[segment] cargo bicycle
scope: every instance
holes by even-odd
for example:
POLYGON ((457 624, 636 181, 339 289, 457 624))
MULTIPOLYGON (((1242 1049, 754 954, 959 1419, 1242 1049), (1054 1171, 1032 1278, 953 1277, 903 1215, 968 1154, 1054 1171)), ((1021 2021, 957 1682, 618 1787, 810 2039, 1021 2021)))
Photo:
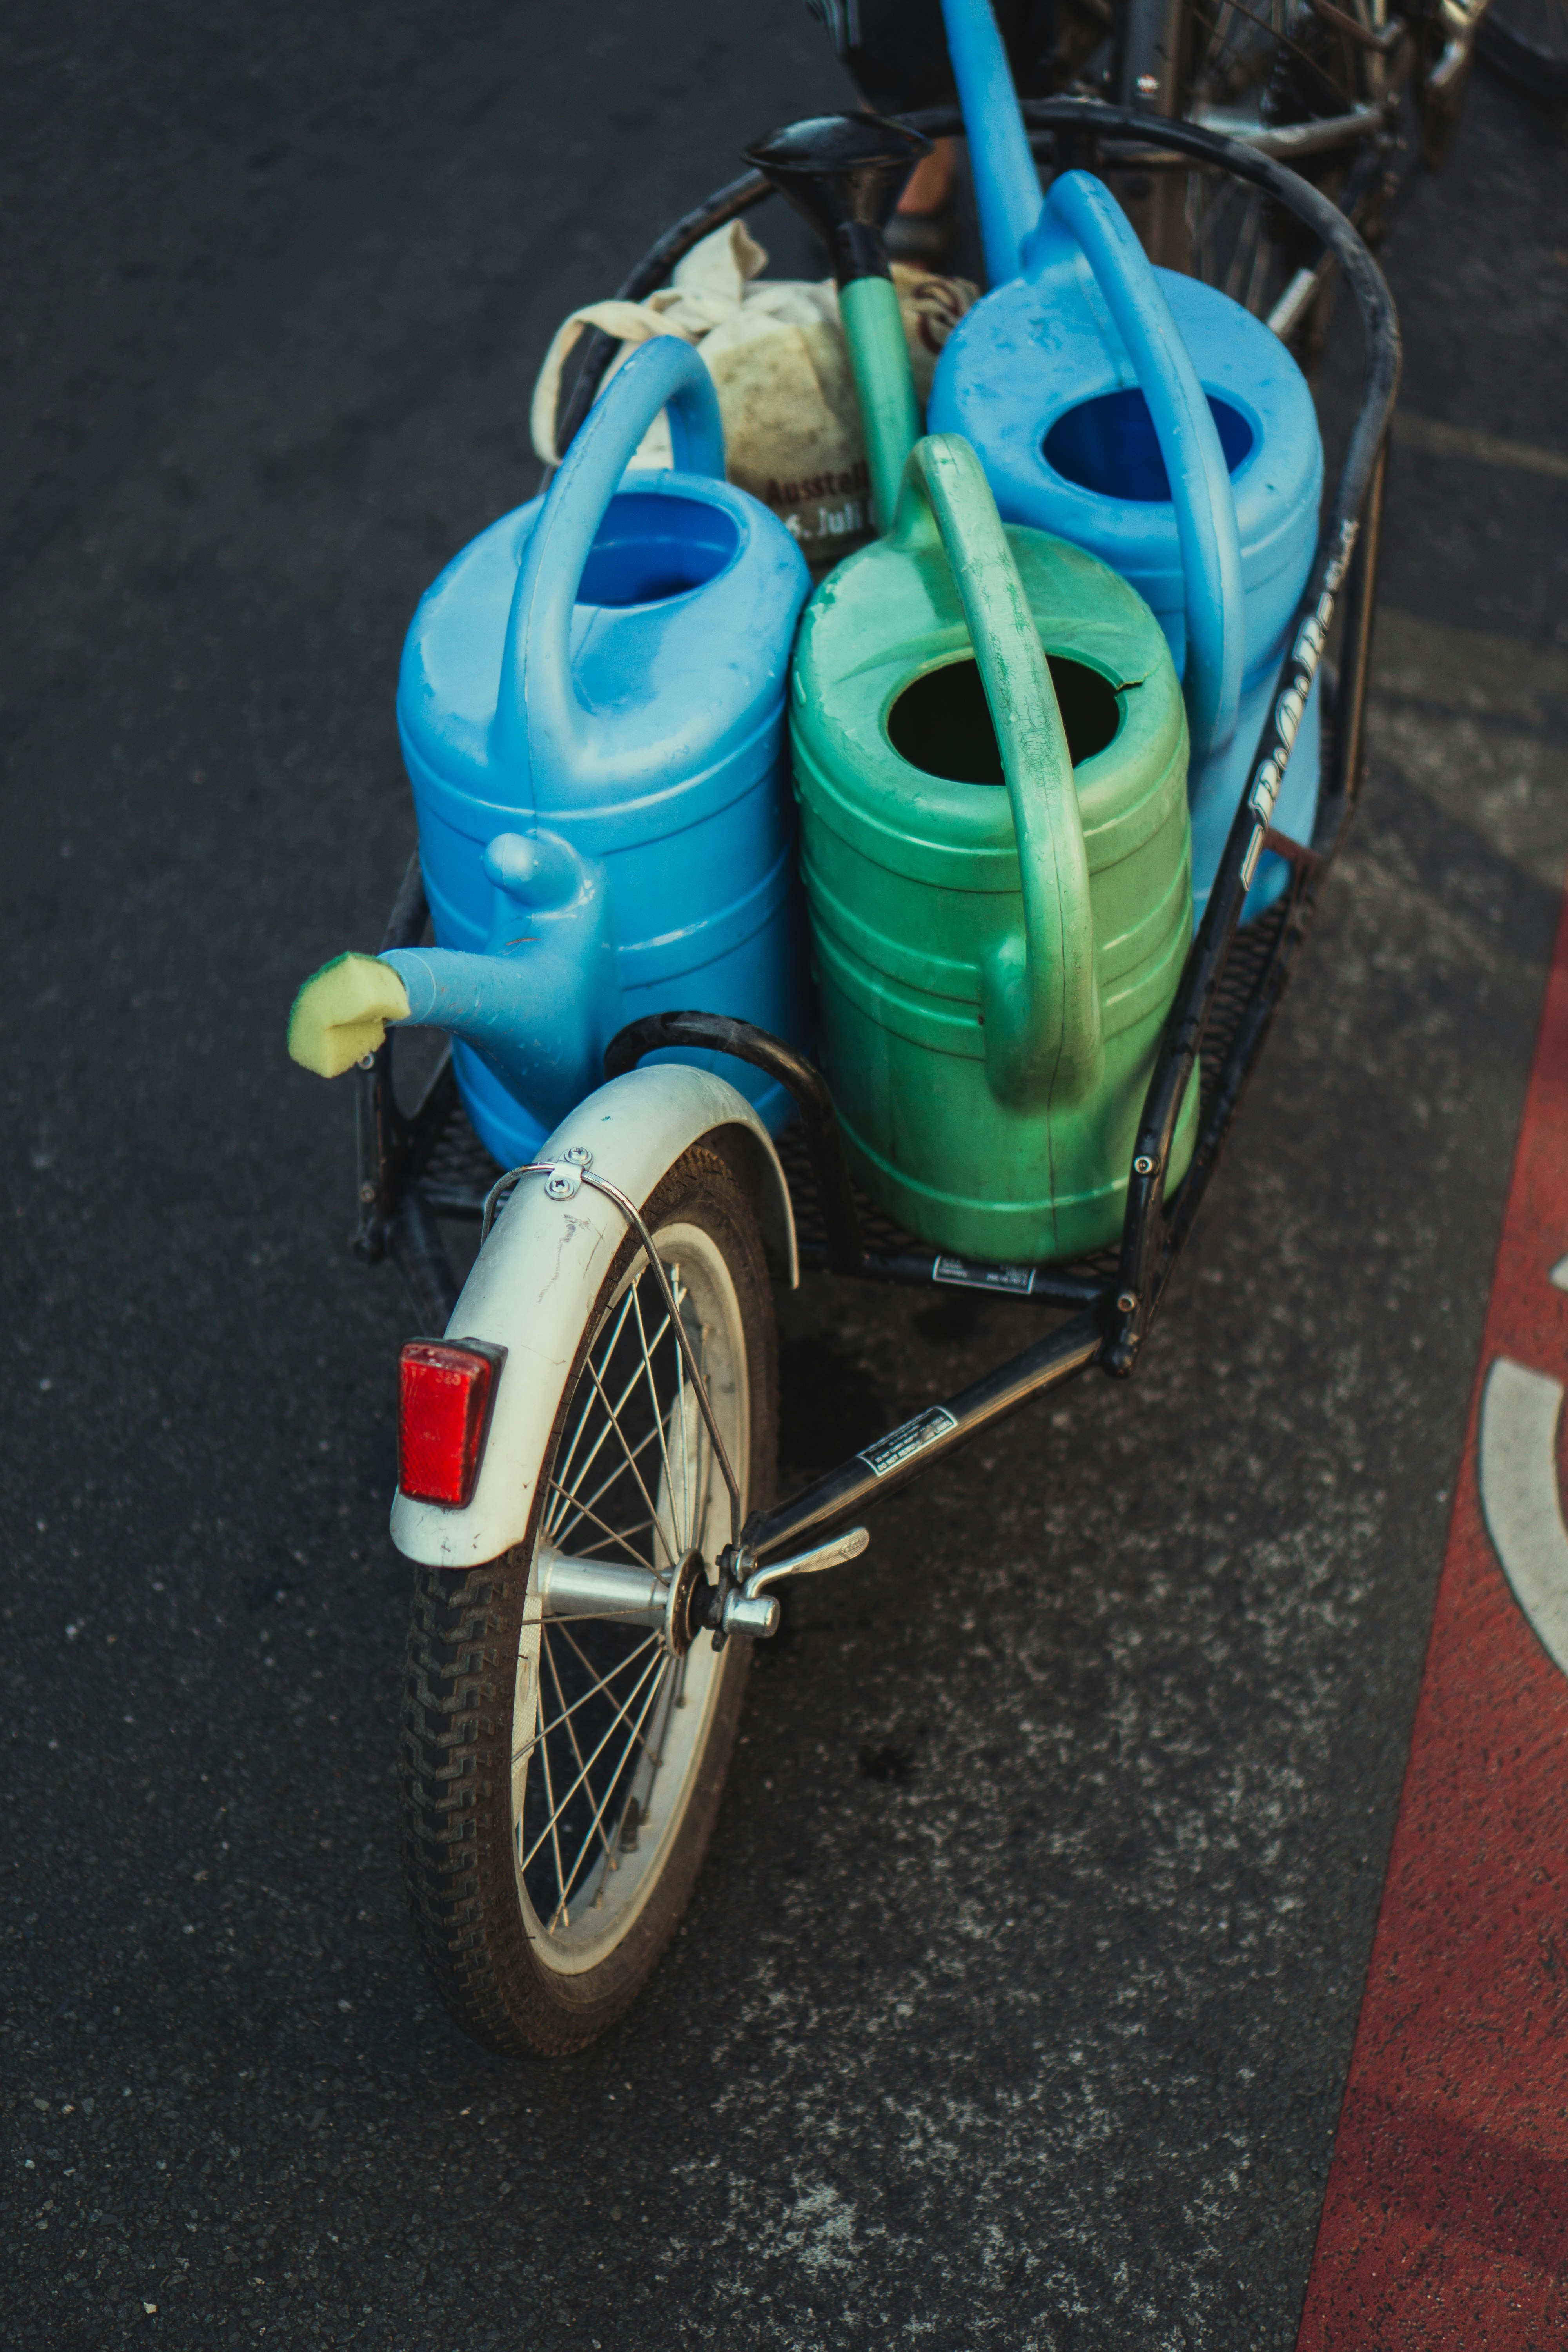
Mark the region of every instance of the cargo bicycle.
MULTIPOLYGON (((974 1436, 1093 1367, 1120 1381, 1134 1374, 1353 814, 1361 782, 1386 444, 1398 376, 1398 329, 1385 284, 1358 235, 1324 197, 1273 159, 1200 128, 1080 100, 1030 106, 1027 123, 1078 175, 1135 160, 1151 138, 1286 207, 1339 267, 1358 307, 1364 352, 1361 404, 1253 732, 1198 925, 1159 947, 1173 976, 1149 1032, 1110 1190, 1114 1230, 1033 1250, 944 1246, 876 1200, 863 1108, 844 1085, 846 1011, 828 1066, 768 1021, 658 1003, 659 932, 614 966, 595 858, 537 835, 500 835, 486 852, 495 1006, 467 994, 462 955, 427 945, 433 882, 449 888, 441 830, 424 826, 363 999, 337 1010, 358 1076, 359 1255, 398 1264, 430 1336, 405 1348, 395 1542, 416 1565, 402 1751, 405 1872, 417 1935, 445 2001, 465 2029, 500 2051, 565 2052, 605 2031, 646 1982, 689 1895, 716 1819, 752 1643, 774 1633, 794 1578, 852 1568, 875 1534, 862 1516, 974 1436), (774 1491, 777 1393, 772 1288, 807 1268, 872 1285, 968 1287, 1050 1318, 1016 1354, 790 1495, 774 1491), (537 1100, 566 1104, 520 1150, 482 1090, 520 1020, 509 959, 555 952, 584 984, 530 1045, 537 1100), (413 1105, 402 1105, 394 1021, 450 1027, 477 1080, 462 1091, 450 1053, 413 1105), (1278 824, 1309 703, 1321 715, 1314 812, 1300 837, 1278 824), (441 1230, 453 1222, 477 1229, 479 1255, 459 1285, 441 1230)), ((1110 718, 1052 646, 1049 688, 1038 639, 995 584, 1013 577, 954 436, 905 444, 868 420, 883 520, 896 510, 924 593, 941 596, 941 672, 972 638, 1003 760, 984 823, 1040 824, 1019 780, 1029 694, 1043 694, 1075 767, 1110 754, 1140 683, 1109 692, 1110 718)), ((763 144, 756 166, 678 224, 628 282, 651 288, 704 236, 783 190, 826 222, 847 305, 875 306, 877 220, 897 195, 903 130, 806 125, 763 144)), ((618 609, 641 617, 694 600, 716 523, 672 512, 680 474, 658 481, 663 591, 614 520, 624 455, 589 418, 590 381, 576 394, 582 449, 599 433, 602 501, 576 531, 554 621, 560 646, 618 609), (620 607, 577 595, 584 564, 643 564, 620 607)), ((1098 1017, 1100 976, 1027 995, 1035 932, 1026 873, 1023 946, 993 972, 996 1065, 1016 1095, 1037 1066, 1041 1019, 1058 1061, 1098 1017)), ((679 464, 702 456, 703 409, 679 357, 653 352, 643 403, 669 399, 679 464)), ((746 866, 748 905, 765 902, 773 841, 725 849, 746 866)), ((826 622, 814 603, 791 670, 797 707, 826 622)), ((727 906, 703 951, 716 971, 741 934, 727 906)), ((494 560, 509 583, 520 560, 516 532, 494 560)), ((798 708, 797 783, 813 756, 798 708)), ((440 670, 427 643, 420 694, 440 670)))

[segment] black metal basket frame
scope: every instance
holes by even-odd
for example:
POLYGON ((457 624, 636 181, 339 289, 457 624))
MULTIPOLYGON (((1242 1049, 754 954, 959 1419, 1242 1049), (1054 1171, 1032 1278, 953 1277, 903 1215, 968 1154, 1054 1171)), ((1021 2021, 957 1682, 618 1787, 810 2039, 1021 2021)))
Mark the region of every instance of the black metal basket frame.
MULTIPOLYGON (((671 1046, 730 1053, 765 1069, 790 1090, 801 1117, 783 1146, 805 1263, 852 1278, 911 1285, 956 1284, 1068 1310, 1066 1321, 991 1373, 748 1524, 743 1545, 752 1559, 781 1550, 894 1489, 978 1431, 1094 1363, 1119 1379, 1132 1373, 1312 923, 1324 878, 1341 850, 1361 789, 1387 441, 1401 358, 1394 307, 1379 268, 1348 219, 1324 196, 1276 159, 1209 131, 1089 100, 1060 99, 1026 104, 1026 120, 1062 168, 1174 152, 1259 186, 1315 233, 1352 291, 1361 320, 1363 356, 1361 402, 1244 793, 1167 1020, 1138 1130, 1120 1248, 1073 1265, 994 1266, 948 1258, 890 1224, 851 1183, 834 1105, 823 1076, 804 1055, 748 1024, 700 1012, 670 1011, 623 1029, 605 1054, 606 1077, 630 1070, 646 1053, 671 1046), (1321 668, 1331 705, 1317 820, 1310 844, 1288 838, 1271 822, 1303 708, 1321 668), (1265 851, 1289 861, 1286 887, 1264 916, 1242 927, 1243 902, 1265 851), (1178 1118, 1202 1058, 1198 1141, 1181 1183, 1166 1187, 1178 1118), (1337 624, 1338 664, 1324 658, 1337 624)), ((390 1035, 366 1068, 359 1094, 359 1255, 396 1259, 430 1327, 443 1328, 458 1295, 437 1221, 478 1217, 494 1169, 462 1117, 448 1055, 409 1115, 397 1107, 390 1035)), ((652 247, 619 291, 634 300, 661 284, 686 251, 772 193, 759 173, 748 172, 687 215, 652 247)), ((382 950, 420 942, 428 913, 416 854, 394 907, 382 950)), ((603 336, 586 351, 562 421, 564 443, 581 424, 616 346, 603 336)), ((957 109, 934 109, 904 119, 932 136, 963 130, 957 109)))

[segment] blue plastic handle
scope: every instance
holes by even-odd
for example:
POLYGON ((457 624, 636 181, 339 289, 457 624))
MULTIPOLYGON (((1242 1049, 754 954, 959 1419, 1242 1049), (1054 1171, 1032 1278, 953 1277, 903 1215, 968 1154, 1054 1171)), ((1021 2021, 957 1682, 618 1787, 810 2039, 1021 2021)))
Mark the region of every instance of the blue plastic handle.
POLYGON ((527 546, 509 614, 497 709, 495 746, 503 763, 526 761, 531 772, 544 761, 569 758, 592 725, 574 687, 570 630, 579 586, 595 537, 631 457, 660 410, 668 407, 675 467, 680 472, 723 480, 726 472, 723 428, 716 387, 693 347, 675 336, 657 336, 633 352, 616 372, 579 429, 551 486, 527 546))
MULTIPOLYGON (((1183 565, 1187 649, 1184 683, 1194 774, 1235 735, 1244 664, 1243 587, 1234 494, 1211 410, 1152 269, 1120 207, 1103 184, 1088 173, 1075 170, 1056 178, 1045 201, 1082 249, 1127 350, 1149 409, 1171 487, 1183 565)), ((1044 215, 1038 182, 1004 46, 989 0, 942 0, 949 48, 965 122, 988 274, 994 288, 1026 272, 1026 245, 1044 215)))
POLYGON ((1235 734, 1244 666, 1245 622, 1240 551, 1234 492, 1212 411, 1155 275, 1121 207, 1102 183, 1085 171, 1070 171, 1053 181, 1046 202, 1079 243, 1128 352, 1152 418, 1170 484, 1183 564, 1187 647, 1184 684, 1191 740, 1190 765, 1194 776, 1211 754, 1224 750, 1235 734))
POLYGON ((1040 182, 1018 106, 1005 51, 988 0, 942 0, 948 46, 965 124, 970 130, 970 156, 988 278, 994 288, 1019 276, 1024 242, 1037 226, 1041 208, 1040 182))

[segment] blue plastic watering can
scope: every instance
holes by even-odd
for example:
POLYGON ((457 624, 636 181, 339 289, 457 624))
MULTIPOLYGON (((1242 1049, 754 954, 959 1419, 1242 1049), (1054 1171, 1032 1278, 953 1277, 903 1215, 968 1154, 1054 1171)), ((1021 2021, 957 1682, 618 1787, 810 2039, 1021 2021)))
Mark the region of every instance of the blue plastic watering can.
MULTIPOLYGON (((966 122, 987 267, 994 289, 957 327, 937 363, 927 430, 963 432, 978 450, 1004 519, 1051 531, 1095 553, 1134 585, 1157 614, 1184 679, 1192 743, 1189 780, 1195 918, 1201 916, 1251 761, 1317 537, 1323 457, 1311 395, 1298 366, 1270 330, 1214 288, 1150 265, 1118 204, 1100 181, 1079 170, 1055 179, 1044 202, 989 0, 942 0, 950 49, 966 122)), ((1274 822, 1286 835, 1310 839, 1321 765, 1321 714, 1316 692, 1305 707, 1274 822)), ((1265 857, 1247 903, 1254 915, 1279 894, 1286 876, 1282 860, 1265 857)))
MULTIPOLYGON (((458 1086, 479 1138, 504 1165, 525 1160, 570 1107, 601 1081, 603 1046, 622 1024, 661 1010, 696 1008, 741 1017, 799 1043, 805 1034, 784 719, 789 654, 809 574, 793 539, 760 502, 725 483, 722 427, 712 382, 691 347, 670 336, 646 343, 626 361, 579 432, 548 493, 500 520, 456 557, 420 603, 405 646, 396 708, 437 947, 386 956, 408 992, 409 1019, 452 1031, 458 1086), (668 404, 678 470, 621 478, 647 427, 668 404)), ((790 1098, 759 1072, 725 1055, 678 1053, 664 1056, 721 1070, 775 1127, 790 1116, 790 1098)))

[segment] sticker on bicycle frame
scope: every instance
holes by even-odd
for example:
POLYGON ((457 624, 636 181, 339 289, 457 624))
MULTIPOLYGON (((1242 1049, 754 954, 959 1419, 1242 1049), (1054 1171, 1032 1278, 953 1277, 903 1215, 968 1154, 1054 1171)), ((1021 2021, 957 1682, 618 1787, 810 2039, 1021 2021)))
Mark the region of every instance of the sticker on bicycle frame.
POLYGON ((942 1406, 931 1407, 858 1454, 878 1478, 886 1476, 916 1454, 929 1447, 957 1424, 955 1416, 942 1406))
POLYGON ((933 1261, 931 1275, 932 1283, 1026 1295, 1031 1294, 1036 1278, 1036 1268, 1026 1265, 973 1265, 958 1257, 940 1256, 933 1261))

